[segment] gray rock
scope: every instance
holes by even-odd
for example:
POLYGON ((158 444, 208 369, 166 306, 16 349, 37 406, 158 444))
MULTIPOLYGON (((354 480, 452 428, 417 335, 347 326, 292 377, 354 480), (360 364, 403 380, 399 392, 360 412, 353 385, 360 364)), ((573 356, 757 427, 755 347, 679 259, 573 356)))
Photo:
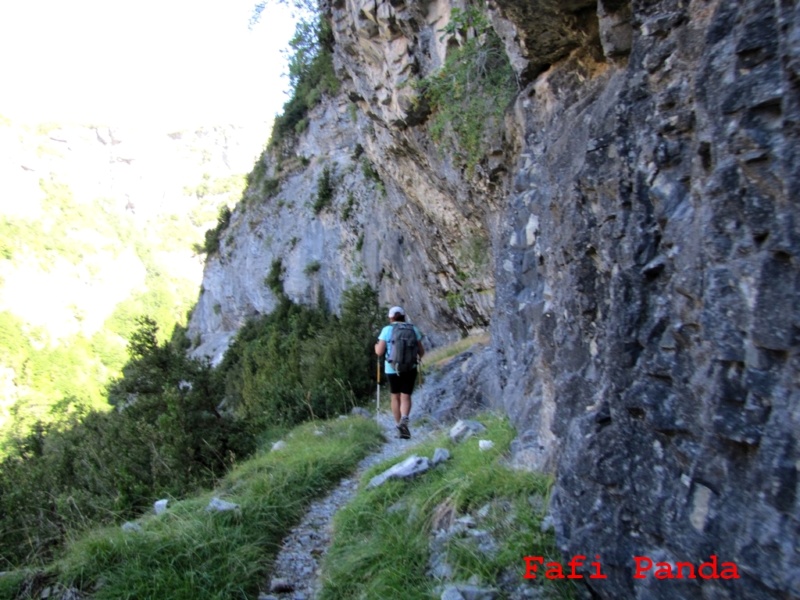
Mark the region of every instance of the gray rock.
POLYGON ((405 479, 414 477, 429 470, 432 466, 430 459, 413 455, 403 461, 397 464, 371 479, 368 485, 370 488, 379 486, 391 479, 405 479))
POLYGON ((135 522, 128 521, 121 525, 121 529, 126 532, 141 532, 142 528, 140 524, 135 522))
POLYGON ((281 440, 274 442, 271 447, 271 451, 278 451, 284 449, 287 445, 285 441, 281 440))
MULTIPOLYGON (((451 596, 455 600, 460 597, 464 600, 494 600, 499 596, 496 590, 490 588, 486 588, 475 585, 467 584, 457 584, 455 585, 447 586, 445 593, 449 590, 454 590, 459 596, 451 596)), ((441 597, 444 598, 444 593, 441 597)))
POLYGON ((479 449, 482 451, 486 451, 491 450, 494 446, 494 442, 490 440, 479 440, 478 445, 479 443, 479 449))
POLYGON ((276 578, 271 581, 270 586, 270 593, 290 593, 294 591, 295 587, 289 580, 281 578, 276 578))
POLYGON ((486 427, 477 421, 467 420, 458 420, 453 427, 450 429, 449 436, 452 442, 461 442, 475 434, 485 431, 486 427))
POLYGON ((208 512, 226 512, 238 510, 241 507, 237 504, 226 501, 216 497, 213 497, 210 501, 205 510, 208 512))
POLYGON ((156 515, 163 514, 167 510, 167 506, 169 502, 169 499, 160 499, 154 503, 154 510, 156 515))
POLYGON ((433 455, 432 464, 434 467, 450 459, 450 453, 447 449, 443 448, 436 448, 433 455))
POLYGON ((465 600, 464 596, 460 592, 457 587, 452 585, 448 585, 440 596, 440 600, 465 600))

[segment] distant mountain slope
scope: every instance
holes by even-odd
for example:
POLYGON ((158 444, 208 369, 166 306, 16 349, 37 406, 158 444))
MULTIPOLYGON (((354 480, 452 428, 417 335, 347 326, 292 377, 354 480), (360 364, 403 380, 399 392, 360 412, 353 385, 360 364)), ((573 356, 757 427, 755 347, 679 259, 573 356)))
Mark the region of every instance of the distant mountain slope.
POLYGON ((97 406, 105 403, 102 385, 120 369, 125 359, 125 342, 142 314, 154 317, 167 337, 175 323, 182 324, 196 298, 202 274, 204 232, 215 224, 220 207, 237 203, 246 177, 267 136, 267 128, 224 126, 172 132, 69 124, 21 125, 2 118, 0 122, 0 315, 4 329, 0 342, 0 429, 15 413, 18 421, 47 417, 52 405, 64 398, 97 406))

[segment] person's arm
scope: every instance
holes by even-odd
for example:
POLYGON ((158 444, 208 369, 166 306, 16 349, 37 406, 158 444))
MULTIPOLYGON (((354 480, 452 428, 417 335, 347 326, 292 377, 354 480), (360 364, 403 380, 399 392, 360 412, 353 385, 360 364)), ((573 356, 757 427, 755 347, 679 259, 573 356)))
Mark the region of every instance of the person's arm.
POLYGON ((418 343, 418 356, 421 360, 425 353, 425 349, 423 344, 421 340, 419 340, 418 343))
POLYGON ((379 334, 378 339, 375 345, 375 352, 377 356, 382 356, 386 353, 387 347, 387 336, 386 327, 384 327, 379 334))

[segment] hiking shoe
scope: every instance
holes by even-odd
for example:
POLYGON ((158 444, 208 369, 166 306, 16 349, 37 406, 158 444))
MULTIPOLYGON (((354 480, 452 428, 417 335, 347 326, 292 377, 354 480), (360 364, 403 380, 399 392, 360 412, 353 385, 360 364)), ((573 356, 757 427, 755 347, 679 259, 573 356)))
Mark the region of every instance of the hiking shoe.
POLYGON ((399 435, 400 439, 410 439, 411 435, 408 427, 407 420, 403 420, 397 427, 399 431, 399 435))

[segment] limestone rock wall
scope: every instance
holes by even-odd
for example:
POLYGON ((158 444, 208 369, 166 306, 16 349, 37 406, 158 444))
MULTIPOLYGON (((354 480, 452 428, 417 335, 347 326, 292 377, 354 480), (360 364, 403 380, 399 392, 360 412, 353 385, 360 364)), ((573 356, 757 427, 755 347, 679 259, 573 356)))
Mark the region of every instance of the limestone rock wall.
POLYGON ((521 148, 497 254, 497 303, 492 328, 497 364, 504 374, 495 401, 525 427, 517 446, 525 463, 556 472, 555 520, 564 555, 600 554, 609 580, 586 580, 602 598, 766 598, 800 593, 800 562, 798 554, 798 322, 798 231, 796 196, 798 11, 790 2, 601 2, 598 11, 603 61, 595 66, 573 53, 534 79, 515 106, 521 148), (741 580, 634 581, 632 556, 641 555, 665 562, 707 560, 712 553, 739 566, 741 580), (624 32, 615 14, 629 15, 630 32, 624 32))
POLYGON ((563 555, 599 555, 608 579, 582 581, 600 598, 782 598, 800 594, 798 474, 800 285, 798 211, 798 78, 800 46, 800 7, 786 0, 496 0, 488 4, 488 13, 518 76, 520 90, 488 152, 472 174, 430 139, 429 114, 411 84, 442 66, 450 42, 441 34, 457 1, 335 0, 325 6, 333 25, 342 94, 318 108, 295 150, 299 166, 282 176, 278 195, 237 210, 221 254, 208 263, 205 289, 191 323, 205 344, 198 351, 220 351, 246 315, 270 310, 272 298, 261 282, 275 256, 284 259, 286 289, 294 299, 313 302, 320 288, 335 308, 346 280, 377 284, 384 302, 404 304, 434 345, 490 323, 491 344, 463 359, 452 375, 419 396, 418 409, 451 416, 483 404, 507 411, 520 432, 512 462, 523 467, 550 470, 557 476, 552 510, 563 555), (633 580, 633 555, 699 564, 713 554, 738 566, 740 580, 633 580), (333 207, 316 215, 307 207, 324 164, 334 165, 338 180, 333 207), (349 194, 356 198, 354 217, 342 218, 349 194), (380 185, 360 167, 365 159, 376 172, 380 185), (484 247, 485 264, 467 249, 484 247), (319 271, 306 272, 310 260, 320 261, 319 271))

